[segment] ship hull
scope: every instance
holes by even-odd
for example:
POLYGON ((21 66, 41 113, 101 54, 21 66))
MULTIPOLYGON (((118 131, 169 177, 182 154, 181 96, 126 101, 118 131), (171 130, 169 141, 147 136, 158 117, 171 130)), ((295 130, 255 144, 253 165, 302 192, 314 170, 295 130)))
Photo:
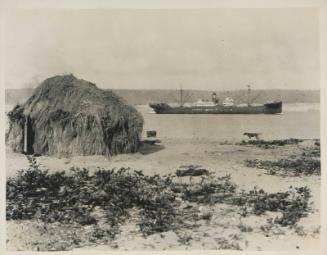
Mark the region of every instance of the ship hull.
POLYGON ((267 103, 262 105, 238 106, 225 106, 221 105, 209 106, 201 106, 179 107, 172 107, 167 104, 159 103, 161 104, 150 104, 150 107, 158 114, 277 114, 282 112, 282 103, 280 100, 279 102, 267 103))

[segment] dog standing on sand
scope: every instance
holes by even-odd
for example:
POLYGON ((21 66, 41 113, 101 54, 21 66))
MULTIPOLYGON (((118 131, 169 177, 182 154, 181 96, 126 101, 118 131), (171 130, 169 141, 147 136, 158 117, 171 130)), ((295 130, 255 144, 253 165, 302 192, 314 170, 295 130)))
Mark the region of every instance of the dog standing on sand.
POLYGON ((243 135, 248 136, 249 140, 250 139, 253 137, 257 139, 255 140, 259 140, 259 135, 262 133, 250 133, 246 132, 244 133, 243 134, 243 135))

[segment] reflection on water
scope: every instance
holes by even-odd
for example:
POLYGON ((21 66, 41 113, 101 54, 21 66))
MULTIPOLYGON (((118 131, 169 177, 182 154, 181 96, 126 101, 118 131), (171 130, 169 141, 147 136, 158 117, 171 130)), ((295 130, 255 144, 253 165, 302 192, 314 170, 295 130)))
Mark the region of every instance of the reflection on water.
POLYGON ((283 106, 283 113, 275 115, 267 115, 263 114, 253 115, 230 115, 226 114, 208 115, 200 115, 156 114, 152 113, 148 107, 141 106, 137 108, 143 114, 145 122, 144 130, 156 130, 159 138, 189 138, 196 137, 206 139, 218 140, 229 139, 244 139, 243 132, 255 132, 262 133, 262 138, 265 139, 300 138, 319 138, 320 128, 320 119, 319 104, 297 104, 287 105, 283 106))

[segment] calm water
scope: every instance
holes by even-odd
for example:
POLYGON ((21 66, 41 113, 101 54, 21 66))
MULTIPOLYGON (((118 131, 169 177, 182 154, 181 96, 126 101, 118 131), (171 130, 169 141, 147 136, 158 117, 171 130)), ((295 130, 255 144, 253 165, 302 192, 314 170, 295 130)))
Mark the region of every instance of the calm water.
POLYGON ((144 130, 156 130, 159 138, 190 138, 195 137, 221 140, 226 139, 244 139, 243 132, 255 132, 262 133, 262 138, 267 139, 298 138, 319 138, 320 130, 320 119, 319 104, 285 104, 283 107, 283 113, 276 115, 266 115, 262 114, 256 115, 176 115, 155 114, 147 107, 139 107, 139 111, 143 114, 145 122, 144 130))
MULTIPOLYGON (((195 137, 214 140, 235 139, 244 139, 243 132, 255 132, 262 133, 262 138, 267 139, 298 138, 319 138, 320 128, 320 119, 319 104, 283 104, 283 114, 273 115, 265 115, 263 114, 255 115, 183 115, 157 114, 151 113, 151 109, 146 106, 137 106, 138 110, 142 113, 145 121, 144 130, 156 130, 159 138, 190 138, 195 137)), ((6 106, 6 112, 12 109, 13 106, 6 106)), ((7 122, 6 129, 9 127, 7 122)))

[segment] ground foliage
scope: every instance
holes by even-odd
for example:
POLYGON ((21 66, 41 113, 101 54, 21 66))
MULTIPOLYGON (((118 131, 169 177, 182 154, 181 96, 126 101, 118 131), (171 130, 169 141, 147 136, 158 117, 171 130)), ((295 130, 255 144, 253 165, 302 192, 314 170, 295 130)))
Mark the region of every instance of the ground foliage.
POLYGON ((304 141, 302 139, 290 138, 291 139, 273 140, 268 141, 260 139, 258 140, 247 140, 249 141, 242 140, 242 142, 237 145, 254 145, 258 147, 268 149, 275 148, 275 146, 282 146, 294 144, 297 144, 304 141))
POLYGON ((187 166, 182 166, 178 169, 176 171, 176 176, 180 177, 185 176, 194 176, 209 175, 209 171, 206 169, 205 169, 198 165, 185 165, 187 166))
POLYGON ((216 177, 212 173, 207 176, 201 176, 199 181, 183 183, 180 178, 172 175, 164 176, 155 175, 151 176, 144 175, 141 171, 131 171, 125 168, 108 170, 100 169, 91 175, 87 169, 72 169, 71 173, 60 172, 50 173, 42 168, 33 157, 29 157, 30 168, 19 172, 17 177, 7 179, 7 203, 6 214, 7 220, 29 220, 36 219, 48 223, 79 224, 83 226, 95 225, 104 220, 111 227, 106 230, 100 229, 97 234, 99 238, 106 236, 114 237, 119 227, 129 216, 129 212, 136 208, 139 212, 139 230, 145 235, 187 227, 188 218, 210 220, 211 214, 194 215, 191 204, 211 205, 217 203, 225 203, 241 207, 246 207, 246 213, 242 216, 252 213, 259 215, 267 211, 277 211, 282 213, 282 217, 273 219, 274 223, 286 226, 292 226, 309 212, 310 189, 306 187, 298 188, 291 188, 285 192, 268 193, 261 189, 254 188, 251 192, 238 191, 236 186, 231 180, 231 175, 216 177), (94 212, 101 209, 104 219, 99 219, 94 212))
POLYGON ((309 207, 310 189, 306 187, 295 188, 291 187, 285 192, 270 193, 266 192, 262 189, 255 188, 249 192, 243 192, 231 198, 232 203, 241 206, 248 206, 252 207, 252 212, 257 215, 259 215, 267 211, 276 212, 281 212, 283 217, 279 217, 272 219, 274 223, 280 224, 284 226, 291 226, 295 224, 300 218, 306 216, 309 211, 309 207))
POLYGON ((304 148, 302 154, 298 155, 294 155, 288 158, 284 158, 276 160, 267 160, 251 159, 245 161, 246 166, 250 167, 254 167, 262 169, 266 169, 268 174, 275 174, 292 176, 307 175, 321 175, 320 150, 320 144, 316 143, 314 147, 304 148))

